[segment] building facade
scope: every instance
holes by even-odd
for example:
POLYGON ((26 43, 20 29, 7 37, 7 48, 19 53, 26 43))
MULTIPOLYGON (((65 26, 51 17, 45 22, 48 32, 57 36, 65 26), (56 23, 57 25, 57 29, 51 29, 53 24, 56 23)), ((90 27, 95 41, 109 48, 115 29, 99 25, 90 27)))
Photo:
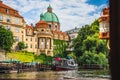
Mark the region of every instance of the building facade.
POLYGON ((69 51, 73 51, 74 50, 73 46, 72 48, 73 42, 72 43, 73 39, 77 38, 79 30, 81 29, 76 27, 75 28, 67 31, 66 32, 69 36, 69 45, 68 49, 69 51))
POLYGON ((40 15, 40 19, 35 25, 34 27, 31 23, 31 25, 27 25, 25 22, 24 18, 20 15, 18 11, 6 5, 1 1, 0 2, 0 25, 6 26, 5 27, 6 29, 11 31, 13 32, 14 40, 15 38, 15 43, 13 45, 12 49, 17 51, 19 49, 18 44, 18 42, 24 42, 26 44, 27 48, 24 50, 27 50, 29 52, 34 52, 38 55, 40 54, 44 54, 48 55, 53 56, 53 51, 54 47, 53 43, 54 39, 60 40, 69 41, 69 36, 64 32, 60 31, 60 23, 58 18, 56 14, 52 12, 52 7, 49 5, 47 9, 47 12, 43 14, 42 12, 40 15))
POLYGON ((6 26, 5 27, 6 29, 12 31, 14 36, 15 42, 13 46, 13 49, 17 49, 17 43, 20 41, 24 41, 25 37, 25 26, 26 28, 24 18, 20 15, 18 11, 2 3, 4 2, 0 1, 0 25, 6 26))
POLYGON ((110 22, 109 15, 109 8, 107 7, 108 8, 104 8, 102 12, 102 15, 99 19, 100 26, 99 30, 100 28, 99 37, 101 39, 109 39, 110 38, 109 29, 110 25, 109 27, 109 20, 110 22))

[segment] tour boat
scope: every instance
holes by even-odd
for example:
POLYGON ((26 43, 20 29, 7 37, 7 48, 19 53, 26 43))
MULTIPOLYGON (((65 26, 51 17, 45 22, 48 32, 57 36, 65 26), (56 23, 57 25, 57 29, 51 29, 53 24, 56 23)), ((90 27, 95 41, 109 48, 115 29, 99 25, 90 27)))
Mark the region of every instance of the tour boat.
POLYGON ((52 62, 52 70, 60 71, 65 70, 74 70, 78 69, 78 65, 75 61, 74 59, 70 59, 62 58, 54 58, 52 62))

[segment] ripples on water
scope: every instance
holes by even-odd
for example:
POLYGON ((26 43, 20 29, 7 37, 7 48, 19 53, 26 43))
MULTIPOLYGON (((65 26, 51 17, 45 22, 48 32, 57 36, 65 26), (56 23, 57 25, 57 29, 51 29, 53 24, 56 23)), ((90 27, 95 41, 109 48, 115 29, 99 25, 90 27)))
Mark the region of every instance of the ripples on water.
MULTIPOLYGON (((93 74, 89 72, 90 73, 88 73, 84 71, 41 71, 39 72, 26 72, 18 73, 4 74, 0 74, 0 78, 3 79, 24 79, 22 80, 27 79, 32 79, 37 80, 35 79, 39 80, 37 79, 42 80, 110 80, 110 78, 108 77, 105 78, 99 76, 102 76, 102 75, 98 76, 98 77, 93 77, 93 74)), ((105 76, 104 74, 103 77, 104 76, 105 76)))

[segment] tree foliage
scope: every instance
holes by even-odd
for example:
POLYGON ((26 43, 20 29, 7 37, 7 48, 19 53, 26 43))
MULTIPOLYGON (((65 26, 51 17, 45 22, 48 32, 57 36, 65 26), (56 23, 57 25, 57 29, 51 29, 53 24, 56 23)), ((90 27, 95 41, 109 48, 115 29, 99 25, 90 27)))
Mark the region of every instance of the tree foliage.
POLYGON ((12 32, 8 30, 5 29, 4 26, 0 25, 0 48, 6 51, 11 51, 11 47, 12 47, 14 41, 12 32))
POLYGON ((61 54, 66 51, 67 46, 67 42, 62 40, 58 40, 54 39, 54 52, 53 50, 54 54, 54 55, 58 54, 62 55, 61 54))
POLYGON ((24 42, 18 42, 19 51, 20 50, 27 48, 27 46, 25 46, 24 42))
MULTIPOLYGON (((73 40, 74 52, 75 50, 76 56, 81 56, 87 49, 89 52, 90 49, 93 50, 93 48, 98 47, 100 47, 99 45, 99 41, 97 41, 101 39, 98 38, 99 27, 99 23, 98 20, 95 20, 90 26, 88 25, 83 26, 79 31, 78 34, 77 38, 73 40), (92 36, 95 35, 94 37, 92 36)), ((103 45, 104 46, 105 45, 100 44, 102 48, 103 45)), ((98 52, 100 48, 97 48, 98 52)))
POLYGON ((90 51, 85 51, 85 53, 81 56, 78 58, 78 63, 79 61, 80 65, 85 64, 99 64, 103 66, 106 66, 107 68, 108 64, 108 59, 107 59, 105 54, 102 53, 96 54, 90 51))
POLYGON ((89 26, 90 25, 86 25, 79 30, 77 38, 73 40, 74 52, 76 53, 77 59, 79 64, 100 64, 105 65, 105 64, 107 65, 108 64, 107 59, 107 54, 106 41, 104 40, 99 39, 99 24, 98 20, 96 20, 89 26))

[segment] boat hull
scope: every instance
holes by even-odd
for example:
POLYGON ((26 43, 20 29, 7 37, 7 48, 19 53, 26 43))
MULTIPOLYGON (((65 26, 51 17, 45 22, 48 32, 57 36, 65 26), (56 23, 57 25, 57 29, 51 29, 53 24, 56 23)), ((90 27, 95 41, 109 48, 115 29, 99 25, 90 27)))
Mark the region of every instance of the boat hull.
POLYGON ((51 70, 59 71, 72 70, 77 70, 78 69, 77 66, 72 67, 74 66, 70 67, 71 66, 55 66, 51 68, 53 69, 51 70))

